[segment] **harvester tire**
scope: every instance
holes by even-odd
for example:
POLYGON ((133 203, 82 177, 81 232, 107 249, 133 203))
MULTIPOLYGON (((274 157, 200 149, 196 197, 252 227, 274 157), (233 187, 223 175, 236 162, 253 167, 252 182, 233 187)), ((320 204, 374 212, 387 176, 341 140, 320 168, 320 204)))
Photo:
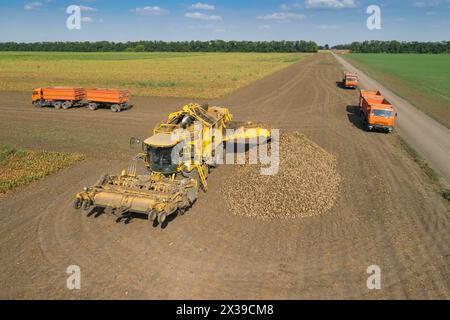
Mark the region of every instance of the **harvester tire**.
POLYGON ((154 222, 157 218, 158 217, 156 212, 154 210, 152 211, 148 214, 148 219, 150 222, 154 222))
POLYGON ((166 220, 167 216, 168 215, 164 212, 163 212, 159 214, 158 217, 158 223, 162 225, 166 220))
POLYGON ((58 101, 59 102, 55 102, 54 104, 54 108, 57 109, 61 109, 62 105, 62 103, 58 101))
POLYGON ((77 198, 77 200, 76 198, 73 202, 73 205, 74 209, 78 210, 81 209, 82 205, 82 201, 81 200, 77 198))
POLYGON ((91 205, 90 201, 86 200, 84 200, 82 204, 82 209, 86 211, 89 210, 91 205))
POLYGON ((40 101, 36 101, 32 104, 37 108, 42 108, 43 106, 42 102, 40 101))
POLYGON ((70 108, 72 105, 73 104, 69 101, 64 101, 66 102, 62 103, 62 108, 66 110, 70 108))
POLYGON ((94 111, 98 109, 98 105, 95 103, 89 103, 88 108, 92 111, 94 111))

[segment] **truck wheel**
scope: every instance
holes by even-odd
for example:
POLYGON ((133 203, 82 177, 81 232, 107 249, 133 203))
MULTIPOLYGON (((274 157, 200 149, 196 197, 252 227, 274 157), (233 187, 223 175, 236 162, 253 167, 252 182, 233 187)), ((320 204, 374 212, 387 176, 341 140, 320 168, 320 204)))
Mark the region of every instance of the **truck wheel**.
POLYGON ((42 108, 43 106, 43 105, 41 101, 37 101, 33 102, 33 105, 37 108, 42 108))
POLYGON ((92 111, 94 111, 98 109, 98 105, 95 103, 89 103, 88 108, 92 111))
POLYGON ((120 112, 121 109, 119 105, 115 104, 111 106, 111 111, 114 112, 120 112))
POLYGON ((70 101, 66 101, 62 104, 62 108, 66 110, 70 108, 71 106, 72 108, 72 103, 70 101))
POLYGON ((369 131, 368 128, 367 122, 364 118, 362 122, 363 128, 365 131, 369 131))
POLYGON ((59 102, 55 102, 54 104, 54 108, 57 109, 61 109, 62 105, 62 103, 58 101, 59 102))

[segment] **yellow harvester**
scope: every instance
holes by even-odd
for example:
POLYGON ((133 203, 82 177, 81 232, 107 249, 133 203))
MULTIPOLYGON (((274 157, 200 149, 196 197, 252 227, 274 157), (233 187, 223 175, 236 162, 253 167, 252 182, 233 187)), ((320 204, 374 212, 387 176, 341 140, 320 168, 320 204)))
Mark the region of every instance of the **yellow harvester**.
POLYGON ((149 221, 163 225, 169 215, 175 213, 182 214, 197 200, 199 189, 207 190, 207 177, 210 169, 216 165, 214 155, 216 148, 223 147, 223 143, 230 140, 256 138, 260 141, 262 136, 266 142, 270 139, 270 131, 248 123, 237 126, 232 120, 232 116, 227 108, 195 104, 190 104, 183 107, 180 111, 171 113, 166 121, 156 125, 153 131, 153 135, 142 142, 138 139, 131 138, 130 144, 142 144, 143 151, 136 156, 134 160, 143 160, 149 172, 142 175, 137 174, 136 161, 132 162, 128 169, 122 171, 120 175, 103 175, 94 186, 84 188, 82 192, 78 193, 74 202, 74 208, 88 210, 92 207, 102 207, 123 217, 135 212, 147 214, 149 221), (229 128, 236 129, 232 134, 226 132, 229 128))

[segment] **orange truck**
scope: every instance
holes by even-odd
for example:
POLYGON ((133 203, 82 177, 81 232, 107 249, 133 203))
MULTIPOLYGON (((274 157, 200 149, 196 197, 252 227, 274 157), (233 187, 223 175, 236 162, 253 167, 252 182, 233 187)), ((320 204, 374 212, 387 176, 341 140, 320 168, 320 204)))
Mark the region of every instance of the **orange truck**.
POLYGON ((74 106, 79 106, 83 105, 83 101, 85 98, 85 91, 83 88, 61 87, 56 87, 52 88, 38 88, 33 90, 32 95, 32 102, 34 106, 40 108, 46 106, 52 106, 56 109, 66 109, 70 108, 74 106))
POLYGON ((119 112, 130 107, 129 102, 129 97, 130 95, 128 90, 110 89, 87 89, 75 87, 55 87, 51 88, 37 88, 32 91, 32 103, 34 106, 39 108, 47 106, 52 106, 56 109, 67 109, 73 107, 87 105, 90 110, 95 110, 101 107, 108 107, 114 112, 119 112))
POLYGON ((343 82, 342 82, 344 87, 347 88, 351 88, 356 89, 358 86, 358 73, 344 72, 343 82))
POLYGON ((359 104, 360 110, 360 115, 362 119, 364 128, 369 131, 376 130, 380 130, 388 132, 392 132, 394 128, 395 122, 397 115, 393 106, 389 101, 384 98, 379 91, 361 90, 360 93, 360 100, 359 104))
POLYGON ((109 89, 86 89, 86 99, 88 102, 88 108, 93 111, 101 107, 106 107, 110 108, 114 112, 119 112, 130 107, 129 102, 129 90, 109 89))

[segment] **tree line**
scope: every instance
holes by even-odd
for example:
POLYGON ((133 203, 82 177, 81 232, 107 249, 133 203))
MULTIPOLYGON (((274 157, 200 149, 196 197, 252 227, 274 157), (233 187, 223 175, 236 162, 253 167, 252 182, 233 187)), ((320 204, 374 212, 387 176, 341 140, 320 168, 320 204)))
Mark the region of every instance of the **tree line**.
POLYGON ((434 42, 419 42, 415 41, 411 42, 389 41, 374 41, 354 42, 349 44, 333 46, 333 49, 342 50, 350 50, 355 53, 410 53, 431 54, 450 53, 450 41, 434 42))
POLYGON ((230 41, 214 40, 212 41, 181 41, 173 42, 157 41, 119 42, 100 41, 96 42, 44 42, 26 43, 8 42, 0 43, 0 51, 44 51, 67 52, 317 52, 319 48, 315 42, 309 41, 230 41))

